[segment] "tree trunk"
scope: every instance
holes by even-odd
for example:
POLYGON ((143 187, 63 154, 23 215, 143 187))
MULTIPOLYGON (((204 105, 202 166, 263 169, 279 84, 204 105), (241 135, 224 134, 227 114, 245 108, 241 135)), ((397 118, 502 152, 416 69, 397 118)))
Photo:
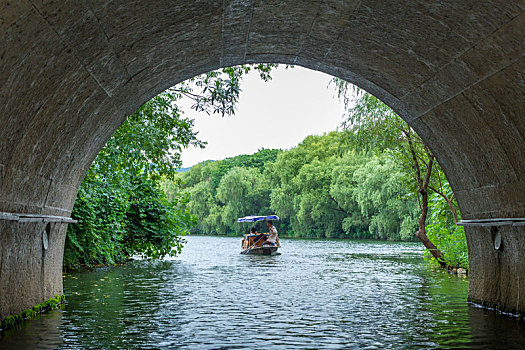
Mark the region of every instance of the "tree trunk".
POLYGON ((416 236, 422 243, 425 247, 432 255, 442 267, 447 268, 446 264, 442 258, 442 254, 438 248, 430 241, 426 234, 426 218, 428 214, 428 193, 425 189, 420 190, 421 198, 421 215, 419 219, 419 225, 417 233, 416 231, 416 236))
POLYGON ((426 234, 426 220, 428 213, 428 190, 433 167, 434 157, 425 146, 425 151, 429 157, 425 177, 423 180, 421 169, 412 140, 410 129, 408 129, 404 132, 407 137, 408 146, 412 157, 413 167, 419 187, 419 193, 421 196, 420 206, 421 210, 421 215, 418 222, 418 231, 416 232, 416 236, 429 251, 442 267, 447 268, 446 264, 442 258, 442 254, 438 248, 432 243, 426 234))

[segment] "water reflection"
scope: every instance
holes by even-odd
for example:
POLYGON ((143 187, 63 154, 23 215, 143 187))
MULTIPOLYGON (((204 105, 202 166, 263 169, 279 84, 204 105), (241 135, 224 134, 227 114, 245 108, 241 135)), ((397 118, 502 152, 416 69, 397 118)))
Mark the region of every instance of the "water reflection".
POLYGON ((53 312, 38 316, 32 320, 18 325, 11 329, 0 334, 0 349, 16 349, 20 350, 25 349, 57 349, 63 342, 63 335, 60 329, 62 324, 62 310, 55 310, 53 312))
POLYGON ((523 322, 488 311, 468 306, 466 300, 468 281, 430 268, 421 260, 421 247, 416 244, 376 242, 283 240, 282 256, 252 256, 239 254, 239 239, 208 237, 190 237, 181 257, 161 262, 136 261, 127 266, 66 275, 64 282, 68 300, 65 310, 28 323, 26 327, 33 330, 7 334, 0 339, 0 348, 45 348, 46 344, 63 349, 94 348, 205 348, 289 349, 350 348, 410 349, 427 348, 522 348, 525 343, 523 322))
POLYGON ((472 305, 468 308, 469 323, 471 334, 472 344, 479 348, 496 349, 521 349, 525 348, 525 322, 514 317, 504 317, 495 311, 488 311, 472 305))

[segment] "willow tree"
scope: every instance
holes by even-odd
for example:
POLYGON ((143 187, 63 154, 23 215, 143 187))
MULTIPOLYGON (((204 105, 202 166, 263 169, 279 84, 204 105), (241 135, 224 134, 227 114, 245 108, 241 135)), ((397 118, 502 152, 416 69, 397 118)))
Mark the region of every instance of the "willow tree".
POLYGON ((458 219, 458 209, 452 193, 445 191, 447 183, 433 153, 412 128, 390 108, 374 96, 359 88, 339 79, 333 79, 338 90, 339 98, 343 100, 346 108, 345 120, 343 124, 344 128, 351 131, 350 136, 352 142, 372 152, 390 152, 403 166, 410 180, 409 185, 417 197, 420 210, 418 229, 415 234, 425 247, 439 263, 443 267, 447 266, 442 253, 427 236, 426 222, 429 214, 429 194, 433 192, 444 198, 454 216, 456 223, 458 219))

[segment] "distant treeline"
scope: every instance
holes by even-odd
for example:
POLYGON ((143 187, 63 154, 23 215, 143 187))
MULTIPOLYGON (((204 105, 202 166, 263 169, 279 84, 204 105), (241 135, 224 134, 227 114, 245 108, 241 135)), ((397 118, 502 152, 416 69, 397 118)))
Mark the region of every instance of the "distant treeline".
POLYGON ((179 176, 183 181, 182 188, 190 194, 189 208, 198 220, 198 225, 191 230, 197 233, 216 234, 243 233, 249 228, 244 224, 237 224, 236 219, 242 216, 276 214, 281 217, 278 227, 282 235, 298 237, 363 238, 399 240, 415 240, 414 234, 417 229, 418 209, 417 197, 412 195, 407 175, 389 154, 375 155, 349 148, 347 132, 333 132, 321 136, 308 136, 296 147, 286 151, 265 149, 251 155, 243 155, 219 161, 198 164, 179 176))

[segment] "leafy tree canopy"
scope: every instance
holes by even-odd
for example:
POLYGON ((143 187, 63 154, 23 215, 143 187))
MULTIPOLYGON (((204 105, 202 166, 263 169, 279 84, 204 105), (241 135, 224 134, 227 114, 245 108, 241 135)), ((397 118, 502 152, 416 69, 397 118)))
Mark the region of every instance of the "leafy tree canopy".
POLYGON ((78 220, 78 224, 69 226, 66 240, 64 266, 71 268, 101 264, 113 264, 121 262, 131 255, 140 254, 149 258, 160 258, 178 253, 182 246, 181 236, 197 223, 188 209, 188 195, 179 191, 181 184, 177 179, 177 168, 181 166, 180 152, 189 146, 204 147, 206 142, 199 140, 193 128, 193 120, 184 117, 178 104, 184 96, 194 100, 193 109, 210 114, 229 115, 234 113, 241 89, 240 84, 243 76, 251 70, 257 70, 263 80, 269 80, 271 70, 277 65, 261 64, 259 65, 230 67, 204 74, 172 87, 147 102, 128 118, 107 143, 94 161, 80 187, 73 211, 72 217, 78 220), (171 179, 170 192, 168 197, 161 189, 161 179, 171 179))

